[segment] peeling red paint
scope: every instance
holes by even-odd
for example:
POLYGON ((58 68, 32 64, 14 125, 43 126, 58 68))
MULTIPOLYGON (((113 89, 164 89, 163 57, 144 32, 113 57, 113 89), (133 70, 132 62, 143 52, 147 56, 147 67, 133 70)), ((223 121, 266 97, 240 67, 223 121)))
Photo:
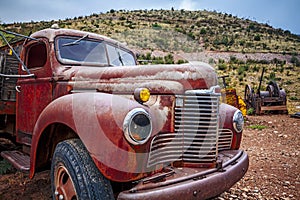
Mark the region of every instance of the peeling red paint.
MULTIPOLYGON (((176 112, 178 96, 183 96, 182 101, 186 99, 186 91, 208 91, 217 85, 217 77, 213 68, 204 63, 196 62, 179 65, 116 66, 97 66, 64 64, 58 57, 59 51, 56 45, 56 38, 62 36, 75 36, 81 38, 87 34, 90 40, 105 41, 127 50, 125 46, 114 40, 96 34, 79 31, 63 29, 45 29, 31 35, 39 41, 24 41, 21 57, 29 68, 34 77, 24 79, 20 78, 16 83, 18 90, 15 101, 0 101, 0 114, 16 115, 16 127, 13 133, 17 136, 17 142, 30 148, 30 177, 32 178, 39 167, 43 167, 51 161, 51 157, 56 144, 64 139, 78 138, 82 141, 100 172, 111 181, 124 182, 138 181, 136 186, 130 191, 125 191, 120 194, 120 199, 147 197, 154 200, 156 195, 144 193, 145 190, 151 190, 157 188, 167 188, 170 196, 174 191, 179 199, 185 195, 191 197, 193 193, 175 192, 176 189, 197 186, 186 183, 196 178, 204 181, 197 181, 197 185, 202 189, 207 189, 206 183, 216 183, 219 188, 218 192, 228 189, 229 185, 221 185, 225 178, 231 185, 243 176, 248 166, 248 157, 243 151, 235 151, 239 148, 241 140, 241 133, 235 133, 233 126, 233 116, 236 109, 222 103, 218 110, 219 117, 214 130, 226 129, 234 135, 227 153, 232 155, 231 159, 220 156, 212 163, 192 163, 184 164, 183 160, 170 164, 175 169, 166 172, 163 163, 148 165, 149 154, 152 150, 152 143, 156 137, 166 134, 175 135, 176 112), (137 108, 143 109, 151 120, 150 139, 141 144, 137 145, 124 136, 124 120, 129 112, 137 108), (142 104, 136 101, 133 94, 136 88, 149 88, 151 95, 149 101, 142 104), (30 48, 40 44, 46 47, 46 57, 41 57, 30 53, 30 48), (230 163, 224 166, 229 172, 222 174, 217 167, 222 168, 222 161, 230 163), (217 174, 218 178, 203 178, 202 173, 212 177, 217 174), (229 180, 232 173, 237 175, 234 180, 229 180), (236 161, 242 161, 234 167, 236 161), (134 194, 139 191, 141 196, 134 194), (42 66, 37 65, 42 62, 42 66), (173 185, 178 183, 178 187, 173 185)), ((198 92, 191 104, 195 106, 187 109, 203 109, 198 101, 198 92)), ((191 116, 187 116, 187 121, 200 127, 202 123, 201 121, 195 122, 191 116)), ((22 75, 28 74, 19 64, 18 73, 22 75)), ((205 105, 212 108, 218 101, 205 105)), ((186 113, 176 113, 183 118, 186 113)), ((2 47, 1 51, 7 51, 7 47, 2 47)), ((215 194, 215 191, 210 191, 210 195, 215 194)), ((184 145, 184 141, 180 141, 180 145, 184 145)), ((183 130, 182 137, 187 133, 183 130)), ((163 191, 158 191, 163 196, 163 191)), ((217 130, 214 136, 218 136, 217 130)), ((128 52, 133 54, 128 48, 128 52)), ((162 146, 167 146, 163 142, 162 146)))

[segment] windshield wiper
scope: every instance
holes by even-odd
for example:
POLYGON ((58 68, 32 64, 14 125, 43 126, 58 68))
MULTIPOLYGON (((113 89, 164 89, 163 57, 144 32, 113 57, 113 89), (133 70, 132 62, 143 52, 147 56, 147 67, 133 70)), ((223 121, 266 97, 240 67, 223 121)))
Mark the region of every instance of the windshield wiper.
POLYGON ((88 37, 88 34, 85 35, 77 40, 73 41, 74 42, 67 43, 62 45, 63 47, 68 46, 76 45, 80 43, 80 41, 88 37))
POLYGON ((122 65, 123 67, 124 65, 124 63, 121 55, 119 51, 117 49, 118 58, 122 65))

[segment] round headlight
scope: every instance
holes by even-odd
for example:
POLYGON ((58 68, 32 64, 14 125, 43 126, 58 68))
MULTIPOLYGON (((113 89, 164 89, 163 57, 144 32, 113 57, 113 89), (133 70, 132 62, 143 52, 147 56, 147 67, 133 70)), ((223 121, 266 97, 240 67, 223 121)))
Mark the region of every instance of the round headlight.
POLYGON ((244 118, 241 111, 239 110, 238 110, 234 113, 233 118, 233 126, 236 132, 240 133, 241 132, 242 132, 244 124, 244 118))
POLYGON ((131 144, 138 145, 144 144, 150 138, 152 130, 152 124, 151 119, 149 115, 144 109, 140 108, 136 108, 132 110, 131 110, 126 116, 124 120, 123 127, 124 134, 127 141, 131 143, 131 144))

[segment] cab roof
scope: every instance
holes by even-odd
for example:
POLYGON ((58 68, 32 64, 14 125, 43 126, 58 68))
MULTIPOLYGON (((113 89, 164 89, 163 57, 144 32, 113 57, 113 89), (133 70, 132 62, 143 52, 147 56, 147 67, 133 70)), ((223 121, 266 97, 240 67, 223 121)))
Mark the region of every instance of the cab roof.
POLYGON ((36 38, 48 38, 49 41, 52 42, 54 41, 55 37, 60 36, 71 36, 82 37, 88 35, 87 38, 97 39, 100 40, 104 40, 122 47, 128 49, 125 45, 118 41, 102 35, 94 33, 83 31, 72 29, 68 29, 60 28, 54 27, 56 28, 49 28, 38 31, 32 34, 31 37, 36 38))

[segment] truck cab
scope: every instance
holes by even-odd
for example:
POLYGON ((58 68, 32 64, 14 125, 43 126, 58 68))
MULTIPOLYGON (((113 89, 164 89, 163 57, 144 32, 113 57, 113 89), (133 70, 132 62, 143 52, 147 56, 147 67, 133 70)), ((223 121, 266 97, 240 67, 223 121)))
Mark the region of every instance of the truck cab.
POLYGON ((193 62, 177 65, 138 65, 134 52, 119 42, 104 36, 88 32, 54 27, 36 32, 20 41, 0 48, 1 63, 0 136, 9 134, 11 139, 20 146, 17 150, 0 152, 2 156, 8 160, 18 169, 29 172, 29 176, 33 179, 35 172, 50 169, 53 199, 204 199, 213 197, 227 190, 244 176, 248 168, 248 155, 240 149, 243 127, 243 115, 238 109, 220 102, 221 90, 217 83, 217 77, 213 68, 207 64, 199 62, 193 62))

